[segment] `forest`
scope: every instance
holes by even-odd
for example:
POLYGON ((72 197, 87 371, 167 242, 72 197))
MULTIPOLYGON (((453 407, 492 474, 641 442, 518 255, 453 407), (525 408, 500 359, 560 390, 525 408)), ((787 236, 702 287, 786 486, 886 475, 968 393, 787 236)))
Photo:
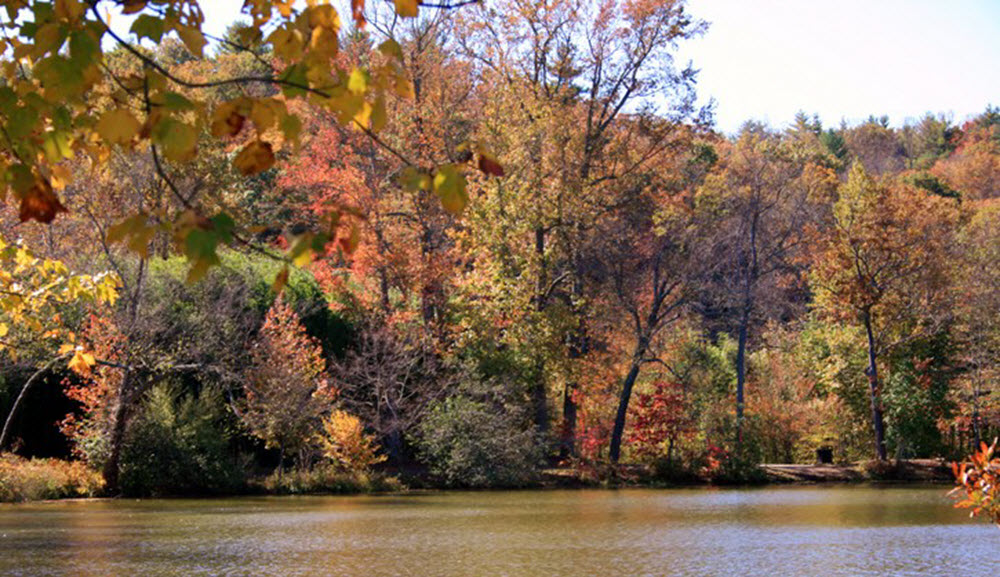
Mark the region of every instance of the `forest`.
POLYGON ((0 168, 5 200, 0 217, 0 500, 79 494, 171 495, 535 486, 547 470, 566 470, 588 482, 638 477, 659 482, 750 482, 760 478, 760 463, 814 463, 820 451, 837 463, 881 464, 914 458, 962 459, 1000 434, 1000 267, 1000 108, 959 120, 935 112, 903 122, 874 114, 863 122, 829 124, 803 111, 789 127, 747 121, 736 134, 722 134, 696 96, 697 70, 676 58, 679 46, 708 29, 680 0, 510 0, 451 3, 354 1, 346 14, 327 4, 250 0, 224 37, 208 36, 197 1, 4 1, 0 168))

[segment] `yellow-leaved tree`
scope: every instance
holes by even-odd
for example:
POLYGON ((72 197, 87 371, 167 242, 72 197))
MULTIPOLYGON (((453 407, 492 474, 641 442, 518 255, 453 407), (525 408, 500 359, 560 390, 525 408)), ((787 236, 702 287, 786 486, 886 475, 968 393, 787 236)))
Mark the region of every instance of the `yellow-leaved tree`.
POLYGON ((6 418, 0 437, 0 450, 4 447, 11 433, 11 424, 27 393, 45 372, 61 361, 68 359, 69 368, 85 375, 98 360, 78 339, 71 322, 63 317, 74 307, 83 304, 113 304, 117 296, 118 278, 110 273, 91 275, 74 274, 60 261, 38 257, 23 243, 9 243, 0 235, 0 353, 15 358, 23 354, 40 353, 50 358, 25 383, 6 418))
MULTIPOLYGON (((329 111, 340 123, 357 128, 406 164, 400 185, 433 191, 450 211, 461 211, 466 203, 465 172, 470 167, 497 174, 497 164, 474 143, 468 143, 464 157, 436 167, 419 165, 377 135, 388 120, 387 99, 412 97, 413 88, 399 43, 383 34, 374 58, 357 67, 337 58, 341 39, 349 25, 360 31, 366 24, 366 0, 352 0, 347 24, 328 0, 245 0, 238 15, 249 22, 234 37, 216 38, 205 32, 205 14, 197 0, 6 0, 0 13, 0 52, 6 56, 0 67, 0 201, 12 196, 22 221, 50 222, 66 209, 63 189, 82 176, 80 166, 98 172, 119 149, 148 151, 160 180, 173 197, 173 205, 126 216, 108 236, 143 256, 147 241, 157 230, 165 233, 192 264, 190 278, 197 279, 216 263, 219 245, 252 244, 252 231, 241 225, 218 196, 222 191, 210 191, 195 197, 180 190, 173 175, 198 159, 200 139, 214 139, 232 146, 232 163, 237 172, 249 178, 275 165, 277 150, 297 147, 302 121, 295 100, 329 111), (193 59, 202 59, 211 44, 251 55, 260 64, 251 71, 204 78, 168 67, 148 49, 178 39, 193 59), (211 101, 209 92, 236 87, 228 100, 211 101), (112 14, 130 23, 127 32, 110 21, 112 14), (131 59, 132 66, 111 65, 111 56, 131 59), (263 85, 271 90, 250 90, 263 85)), ((342 207, 333 207, 318 226, 296 236, 283 257, 290 263, 307 263, 313 254, 323 253, 345 223, 342 207)), ((393 0, 394 18, 417 18, 418 0, 393 0)), ((446 2, 433 5, 436 10, 457 7, 446 2)), ((275 279, 279 286, 288 277, 285 271, 275 279)))

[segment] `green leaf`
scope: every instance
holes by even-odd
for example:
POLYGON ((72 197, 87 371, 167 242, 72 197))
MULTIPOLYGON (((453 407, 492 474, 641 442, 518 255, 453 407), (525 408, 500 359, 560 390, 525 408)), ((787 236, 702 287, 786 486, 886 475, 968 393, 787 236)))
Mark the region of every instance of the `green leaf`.
POLYGON ((191 160, 196 156, 197 133, 193 127, 184 123, 171 118, 163 118, 154 127, 152 135, 154 141, 161 146, 164 156, 169 159, 176 162, 186 162, 191 160))
POLYGON ((286 97, 294 97, 307 95, 308 91, 301 87, 306 87, 309 85, 306 73, 307 71, 305 66, 301 64, 290 65, 279 78, 283 82, 292 84, 291 86, 287 84, 282 85, 282 91, 286 97))
POLYGON ((156 43, 160 42, 164 33, 164 21, 157 17, 147 14, 140 14, 129 30, 136 35, 139 39, 148 38, 156 43))
POLYGON ((98 42, 88 30, 76 30, 71 33, 69 41, 71 60, 79 66, 84 68, 94 63, 101 51, 100 46, 98 42))
POLYGON ((196 107, 194 103, 184 96, 175 92, 168 92, 163 95, 163 106, 169 110, 174 111, 183 111, 194 110, 196 107))

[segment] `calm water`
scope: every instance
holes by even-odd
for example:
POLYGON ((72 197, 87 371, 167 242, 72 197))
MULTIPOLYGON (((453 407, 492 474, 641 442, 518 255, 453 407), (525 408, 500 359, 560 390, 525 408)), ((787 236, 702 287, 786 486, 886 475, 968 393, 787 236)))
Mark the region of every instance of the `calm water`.
POLYGON ((213 500, 114 501, 0 505, 0 575, 147 576, 253 575, 472 577, 709 576, 1000 576, 1000 529, 971 520, 951 506, 943 488, 842 488, 805 488, 515 492, 503 493, 444 493, 397 497, 291 497, 213 500))

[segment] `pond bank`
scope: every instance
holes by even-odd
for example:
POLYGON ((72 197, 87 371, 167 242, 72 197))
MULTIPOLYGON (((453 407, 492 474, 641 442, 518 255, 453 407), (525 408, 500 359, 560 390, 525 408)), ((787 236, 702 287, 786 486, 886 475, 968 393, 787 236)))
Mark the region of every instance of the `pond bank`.
POLYGON ((954 479, 949 463, 942 459, 916 459, 904 461, 892 461, 880 466, 870 462, 865 462, 843 465, 822 464, 810 465, 778 464, 766 464, 761 466, 771 483, 830 483, 880 481, 927 483, 952 483, 954 479))
MULTIPOLYGON (((656 478, 648 467, 639 465, 622 465, 612 481, 609 475, 573 467, 558 467, 543 470, 537 483, 516 489, 562 489, 648 487, 664 488, 698 485, 798 485, 889 482, 906 484, 953 483, 954 479, 948 462, 942 459, 919 459, 879 464, 862 462, 850 464, 764 464, 760 466, 763 474, 757 483, 714 483, 693 478, 682 481, 668 481, 656 478)), ((436 483, 426 475, 400 471, 401 477, 382 474, 364 478, 362 482, 341 478, 297 483, 294 474, 287 475, 281 487, 261 482, 248 484, 244 491, 236 491, 225 496, 311 494, 387 494, 413 492, 433 492, 449 488, 436 483)), ((82 488, 65 480, 62 475, 53 475, 49 469, 34 471, 34 479, 29 482, 20 479, 20 484, 32 490, 12 491, 14 483, 0 475, 0 492, 0 502, 92 498, 101 492, 95 481, 82 488)))
MULTIPOLYGON (((763 474, 757 483, 719 483, 727 485, 809 484, 882 482, 905 483, 953 483, 954 479, 949 462, 943 459, 915 459, 888 462, 881 464, 871 461, 858 462, 847 464, 761 464, 760 468, 763 474)), ((595 479, 592 471, 583 471, 573 468, 553 468, 542 471, 541 486, 549 488, 571 488, 604 486, 609 484, 595 479)), ((706 480, 689 479, 684 482, 667 482, 657 479, 646 466, 626 465, 621 467, 615 486, 636 486, 709 485, 714 483, 706 480)))

